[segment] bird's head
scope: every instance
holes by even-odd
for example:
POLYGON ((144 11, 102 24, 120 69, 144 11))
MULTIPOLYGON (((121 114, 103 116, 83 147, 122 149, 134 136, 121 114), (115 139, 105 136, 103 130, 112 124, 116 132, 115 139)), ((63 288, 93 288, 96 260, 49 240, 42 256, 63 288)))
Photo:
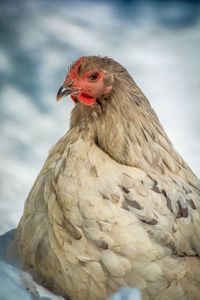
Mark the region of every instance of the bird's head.
POLYGON ((112 93, 114 81, 114 73, 122 69, 125 70, 122 66, 113 60, 109 58, 105 57, 91 56, 79 58, 76 62, 72 64, 62 86, 60 88, 57 94, 57 101, 69 94, 75 103, 80 102, 87 106, 91 106, 96 104, 97 99, 102 96, 108 98, 111 93, 112 93))

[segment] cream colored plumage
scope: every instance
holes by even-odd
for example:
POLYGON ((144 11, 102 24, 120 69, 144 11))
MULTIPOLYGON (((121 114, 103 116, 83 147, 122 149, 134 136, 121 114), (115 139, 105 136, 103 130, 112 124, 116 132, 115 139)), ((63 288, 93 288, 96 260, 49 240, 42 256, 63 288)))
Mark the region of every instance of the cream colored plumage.
POLYGON ((78 71, 74 70, 78 64, 73 65, 71 69, 80 76, 89 70, 101 70, 111 77, 105 79, 113 86, 110 94, 99 94, 94 105, 88 106, 75 99, 77 103, 72 113, 70 130, 50 151, 47 159, 26 201, 23 215, 19 224, 14 243, 18 248, 25 267, 31 271, 37 279, 56 293, 69 297, 73 300, 96 300, 104 299, 120 287, 125 286, 138 287, 141 291, 143 299, 186 299, 200 299, 200 182, 173 147, 165 133, 149 103, 125 69, 121 65, 110 59, 97 57, 85 57, 81 62, 78 71))

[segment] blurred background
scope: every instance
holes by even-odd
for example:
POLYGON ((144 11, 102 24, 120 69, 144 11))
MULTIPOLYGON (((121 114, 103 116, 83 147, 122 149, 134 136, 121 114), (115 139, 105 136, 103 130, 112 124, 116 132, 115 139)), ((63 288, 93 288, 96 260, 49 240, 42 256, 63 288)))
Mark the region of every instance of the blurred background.
POLYGON ((73 106, 72 101, 68 98, 57 104, 55 98, 58 89, 62 83, 69 64, 82 55, 96 55, 109 56, 117 60, 126 67, 152 104, 174 145, 198 176, 200 176, 200 43, 200 1, 108 1, 26 0, 0 0, 0 114, 1 128, 0 157, 0 233, 16 226, 22 213, 24 202, 43 163, 47 156, 48 149, 68 130, 70 113, 73 106))

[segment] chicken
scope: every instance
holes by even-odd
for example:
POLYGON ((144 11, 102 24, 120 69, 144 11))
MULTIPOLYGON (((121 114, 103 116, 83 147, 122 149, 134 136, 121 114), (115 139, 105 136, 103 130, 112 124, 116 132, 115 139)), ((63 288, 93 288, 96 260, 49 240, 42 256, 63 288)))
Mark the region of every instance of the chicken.
POLYGON ((98 300, 105 299, 119 288, 129 286, 139 288, 143 299, 177 299, 200 299, 200 182, 172 145, 150 104, 125 68, 117 62, 107 57, 89 56, 80 58, 71 66, 64 82, 57 95, 57 101, 70 94, 75 104, 71 117, 70 129, 50 151, 47 159, 28 196, 13 244, 14 249, 18 249, 19 254, 23 261, 24 267, 32 273, 38 281, 56 293, 74 300, 98 300))

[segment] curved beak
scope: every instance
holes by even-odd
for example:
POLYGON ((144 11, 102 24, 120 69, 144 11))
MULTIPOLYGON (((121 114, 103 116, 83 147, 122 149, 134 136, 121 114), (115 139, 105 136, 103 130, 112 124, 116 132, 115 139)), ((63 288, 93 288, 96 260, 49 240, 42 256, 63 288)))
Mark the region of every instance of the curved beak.
POLYGON ((73 83, 72 81, 66 84, 64 83, 60 88, 58 91, 56 98, 57 100, 58 101, 64 97, 70 95, 73 91, 74 93, 73 83))

